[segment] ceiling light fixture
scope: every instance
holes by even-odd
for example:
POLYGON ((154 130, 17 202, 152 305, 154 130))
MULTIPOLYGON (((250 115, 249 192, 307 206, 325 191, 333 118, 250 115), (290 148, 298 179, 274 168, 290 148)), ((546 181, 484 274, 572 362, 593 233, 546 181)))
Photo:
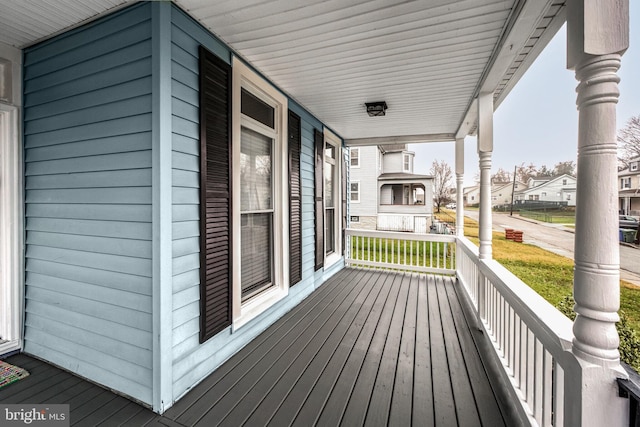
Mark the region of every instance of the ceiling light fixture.
POLYGON ((385 101, 379 101, 377 102, 365 103, 366 107, 367 114, 371 117, 378 116, 384 116, 386 115, 387 105, 385 101))

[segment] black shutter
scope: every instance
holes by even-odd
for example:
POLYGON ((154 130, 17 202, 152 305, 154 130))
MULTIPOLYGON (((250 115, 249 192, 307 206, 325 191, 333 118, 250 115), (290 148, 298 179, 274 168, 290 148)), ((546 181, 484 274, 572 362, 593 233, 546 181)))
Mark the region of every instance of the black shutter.
POLYGON ((323 166, 324 138, 322 132, 314 129, 315 155, 315 238, 315 271, 323 267, 324 259, 324 222, 323 199, 323 185, 324 183, 323 166))
POLYGON ((232 267, 230 230, 231 222, 231 66, 200 46, 200 241, 200 342, 204 342, 232 323, 232 296, 231 279, 232 267))
POLYGON ((342 157, 342 172, 341 176, 342 194, 342 250, 342 255, 346 254, 345 253, 346 236, 347 220, 347 163, 343 154, 342 157))
POLYGON ((290 259, 290 287, 301 281, 302 277, 302 215, 301 192, 300 162, 301 140, 301 122, 300 117, 289 110, 288 124, 289 136, 289 190, 290 224, 290 249, 289 253, 290 259))

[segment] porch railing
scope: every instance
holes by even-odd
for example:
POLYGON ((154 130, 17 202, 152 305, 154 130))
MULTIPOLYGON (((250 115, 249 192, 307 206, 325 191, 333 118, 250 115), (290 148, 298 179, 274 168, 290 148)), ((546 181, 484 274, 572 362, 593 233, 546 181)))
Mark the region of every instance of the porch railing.
POLYGON ((456 263, 455 236, 445 235, 393 232, 347 229, 346 234, 346 246, 345 261, 348 266, 369 267, 441 274, 454 275, 456 263))
POLYGON ((572 322, 533 290, 496 261, 479 259, 478 248, 467 239, 449 235, 396 233, 360 230, 347 230, 346 263, 353 266, 384 268, 415 271, 440 274, 456 274, 471 302, 493 347, 493 356, 502 364, 504 378, 511 384, 509 393, 520 408, 518 412, 533 425, 546 426, 569 426, 574 424, 576 414, 572 414, 572 402, 579 398, 581 369, 578 361, 571 351, 572 334, 572 322))
POLYGON ((571 352, 572 322, 549 303, 519 279, 494 260, 479 260, 478 248, 465 238, 459 238, 457 244, 458 277, 471 299, 506 373, 515 393, 528 418, 541 426, 555 426, 572 425, 571 414, 565 414, 566 401, 578 398, 572 390, 571 381, 565 381, 565 373, 579 373, 578 361, 571 352))

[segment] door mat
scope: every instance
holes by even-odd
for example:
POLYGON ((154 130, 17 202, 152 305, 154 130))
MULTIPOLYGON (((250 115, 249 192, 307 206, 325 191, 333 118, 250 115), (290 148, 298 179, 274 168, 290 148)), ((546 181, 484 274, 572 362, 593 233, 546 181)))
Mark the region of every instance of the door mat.
POLYGON ((28 376, 29 374, 26 370, 7 363, 0 360, 0 388, 1 388, 12 383, 28 376))

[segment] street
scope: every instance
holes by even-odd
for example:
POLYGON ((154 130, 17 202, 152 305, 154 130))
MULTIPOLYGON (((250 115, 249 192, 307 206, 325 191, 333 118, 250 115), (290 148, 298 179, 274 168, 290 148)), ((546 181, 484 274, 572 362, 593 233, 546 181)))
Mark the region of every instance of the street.
MULTIPOLYGON (((522 218, 516 214, 512 217, 507 213, 493 212, 493 227, 495 231, 503 232, 506 227, 524 231, 524 242, 535 245, 554 253, 573 259, 574 255, 574 232, 560 224, 543 223, 526 218, 522 218)), ((621 278, 640 287, 640 250, 620 244, 620 272, 621 278)), ((479 211, 465 211, 465 216, 478 221, 479 211)))

